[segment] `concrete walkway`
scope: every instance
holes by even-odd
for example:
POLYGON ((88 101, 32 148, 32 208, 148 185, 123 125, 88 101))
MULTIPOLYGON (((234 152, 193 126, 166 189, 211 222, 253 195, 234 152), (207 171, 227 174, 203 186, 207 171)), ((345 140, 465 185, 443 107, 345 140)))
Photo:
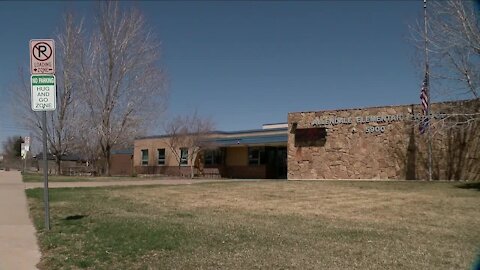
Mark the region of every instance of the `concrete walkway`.
MULTIPOLYGON (((103 181, 67 182, 49 182, 49 188, 90 187, 118 186, 134 186, 157 185, 187 185, 200 183, 217 182, 232 182, 239 181, 243 182, 250 181, 264 181, 266 180, 252 179, 188 179, 158 179, 154 180, 145 180, 123 181, 103 181)), ((39 188, 43 188, 43 182, 29 182, 24 184, 26 189, 39 188)))
POLYGON ((38 247, 34 226, 29 218, 25 191, 20 172, 16 171, 0 171, 0 270, 17 269, 38 269, 34 266, 39 262, 41 254, 38 247))

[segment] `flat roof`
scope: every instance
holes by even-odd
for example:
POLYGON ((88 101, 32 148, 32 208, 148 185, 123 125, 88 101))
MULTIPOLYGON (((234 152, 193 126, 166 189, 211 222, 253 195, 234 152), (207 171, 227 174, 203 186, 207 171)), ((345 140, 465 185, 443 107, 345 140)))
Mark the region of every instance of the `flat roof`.
MULTIPOLYGON (((217 135, 221 136, 224 135, 230 137, 237 135, 247 135, 251 134, 253 136, 257 134, 276 133, 281 133, 285 132, 286 135, 288 128, 272 128, 270 129, 252 129, 248 130, 230 131, 213 131, 209 133, 210 135, 214 137, 217 135)), ((149 139, 166 138, 170 136, 171 135, 164 134, 162 135, 158 135, 146 136, 135 138, 135 140, 149 139)))
POLYGON ((132 148, 129 148, 125 149, 121 149, 113 150, 112 149, 111 154, 133 154, 133 150, 132 148))
POLYGON ((216 146, 222 146, 245 145, 268 144, 287 143, 288 139, 287 133, 283 134, 270 135, 258 136, 243 136, 228 138, 212 138, 210 141, 214 142, 216 146))

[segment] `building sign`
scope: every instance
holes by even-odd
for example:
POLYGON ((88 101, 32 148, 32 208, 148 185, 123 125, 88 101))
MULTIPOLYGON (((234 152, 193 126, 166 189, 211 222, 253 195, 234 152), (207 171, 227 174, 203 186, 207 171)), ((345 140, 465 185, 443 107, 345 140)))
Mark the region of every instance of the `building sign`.
MULTIPOLYGON (((385 132, 385 125, 388 125, 392 123, 397 122, 408 120, 413 121, 421 121, 426 117, 422 114, 393 114, 391 115, 370 115, 364 116, 342 117, 331 116, 329 117, 317 117, 312 121, 311 126, 316 127, 320 127, 340 125, 350 125, 354 123, 359 124, 363 124, 367 125, 365 129, 365 133, 381 133, 385 132), (382 124, 384 125, 377 125, 382 124)), ((446 114, 442 113, 432 113, 430 115, 431 119, 442 119, 446 118, 446 114)))
POLYGON ((295 147, 304 146, 322 146, 324 145, 326 140, 327 132, 325 127, 317 127, 315 128, 308 128, 296 129, 295 132, 295 147))
POLYGON ((37 111, 52 111, 56 109, 56 79, 54 75, 31 75, 31 104, 32 110, 37 111))
POLYGON ((31 39, 30 42, 30 52, 31 74, 55 74, 55 57, 54 40, 50 39, 31 39))

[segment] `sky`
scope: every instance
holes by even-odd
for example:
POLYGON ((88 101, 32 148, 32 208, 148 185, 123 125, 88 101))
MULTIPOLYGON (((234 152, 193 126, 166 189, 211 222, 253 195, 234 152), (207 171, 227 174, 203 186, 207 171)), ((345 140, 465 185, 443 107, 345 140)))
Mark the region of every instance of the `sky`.
MULTIPOLYGON (((170 96, 166 117, 196 112, 213 119, 217 130, 230 131, 261 128, 261 124, 286 122, 288 112, 308 111, 419 103, 419 95, 422 77, 421 71, 415 68, 415 50, 410 38, 409 26, 422 19, 423 1, 406 1, 200 1, 149 1, 121 2, 126 6, 133 5, 140 9, 146 17, 148 25, 161 41, 162 55, 159 63, 167 74, 170 96)), ((74 10, 78 15, 90 18, 94 3, 89 1, 17 1, 0 1, 0 51, 3 55, 0 67, 0 94, 4 103, 0 108, 0 142, 12 135, 28 135, 29 131, 24 129, 16 119, 10 105, 15 105, 8 88, 18 80, 18 67, 29 68, 29 39, 52 38, 61 26, 62 14, 67 10, 74 10)))

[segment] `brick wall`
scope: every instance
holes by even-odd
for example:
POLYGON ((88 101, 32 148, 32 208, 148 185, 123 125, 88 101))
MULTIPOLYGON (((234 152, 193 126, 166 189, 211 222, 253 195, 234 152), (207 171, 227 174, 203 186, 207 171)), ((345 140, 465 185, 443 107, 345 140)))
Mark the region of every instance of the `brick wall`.
POLYGON ((177 176, 181 176, 190 177, 191 173, 191 169, 190 166, 139 166, 135 166, 135 172, 138 174, 154 174, 158 175, 177 176))
POLYGON ((112 154, 111 157, 111 167, 110 169, 111 175, 116 176, 129 176, 133 174, 133 156, 130 154, 112 154))
POLYGON ((255 166, 249 165, 251 166, 230 166, 224 167, 221 171, 222 177, 232 178, 251 179, 263 179, 267 178, 266 167, 265 165, 253 165, 255 166))

